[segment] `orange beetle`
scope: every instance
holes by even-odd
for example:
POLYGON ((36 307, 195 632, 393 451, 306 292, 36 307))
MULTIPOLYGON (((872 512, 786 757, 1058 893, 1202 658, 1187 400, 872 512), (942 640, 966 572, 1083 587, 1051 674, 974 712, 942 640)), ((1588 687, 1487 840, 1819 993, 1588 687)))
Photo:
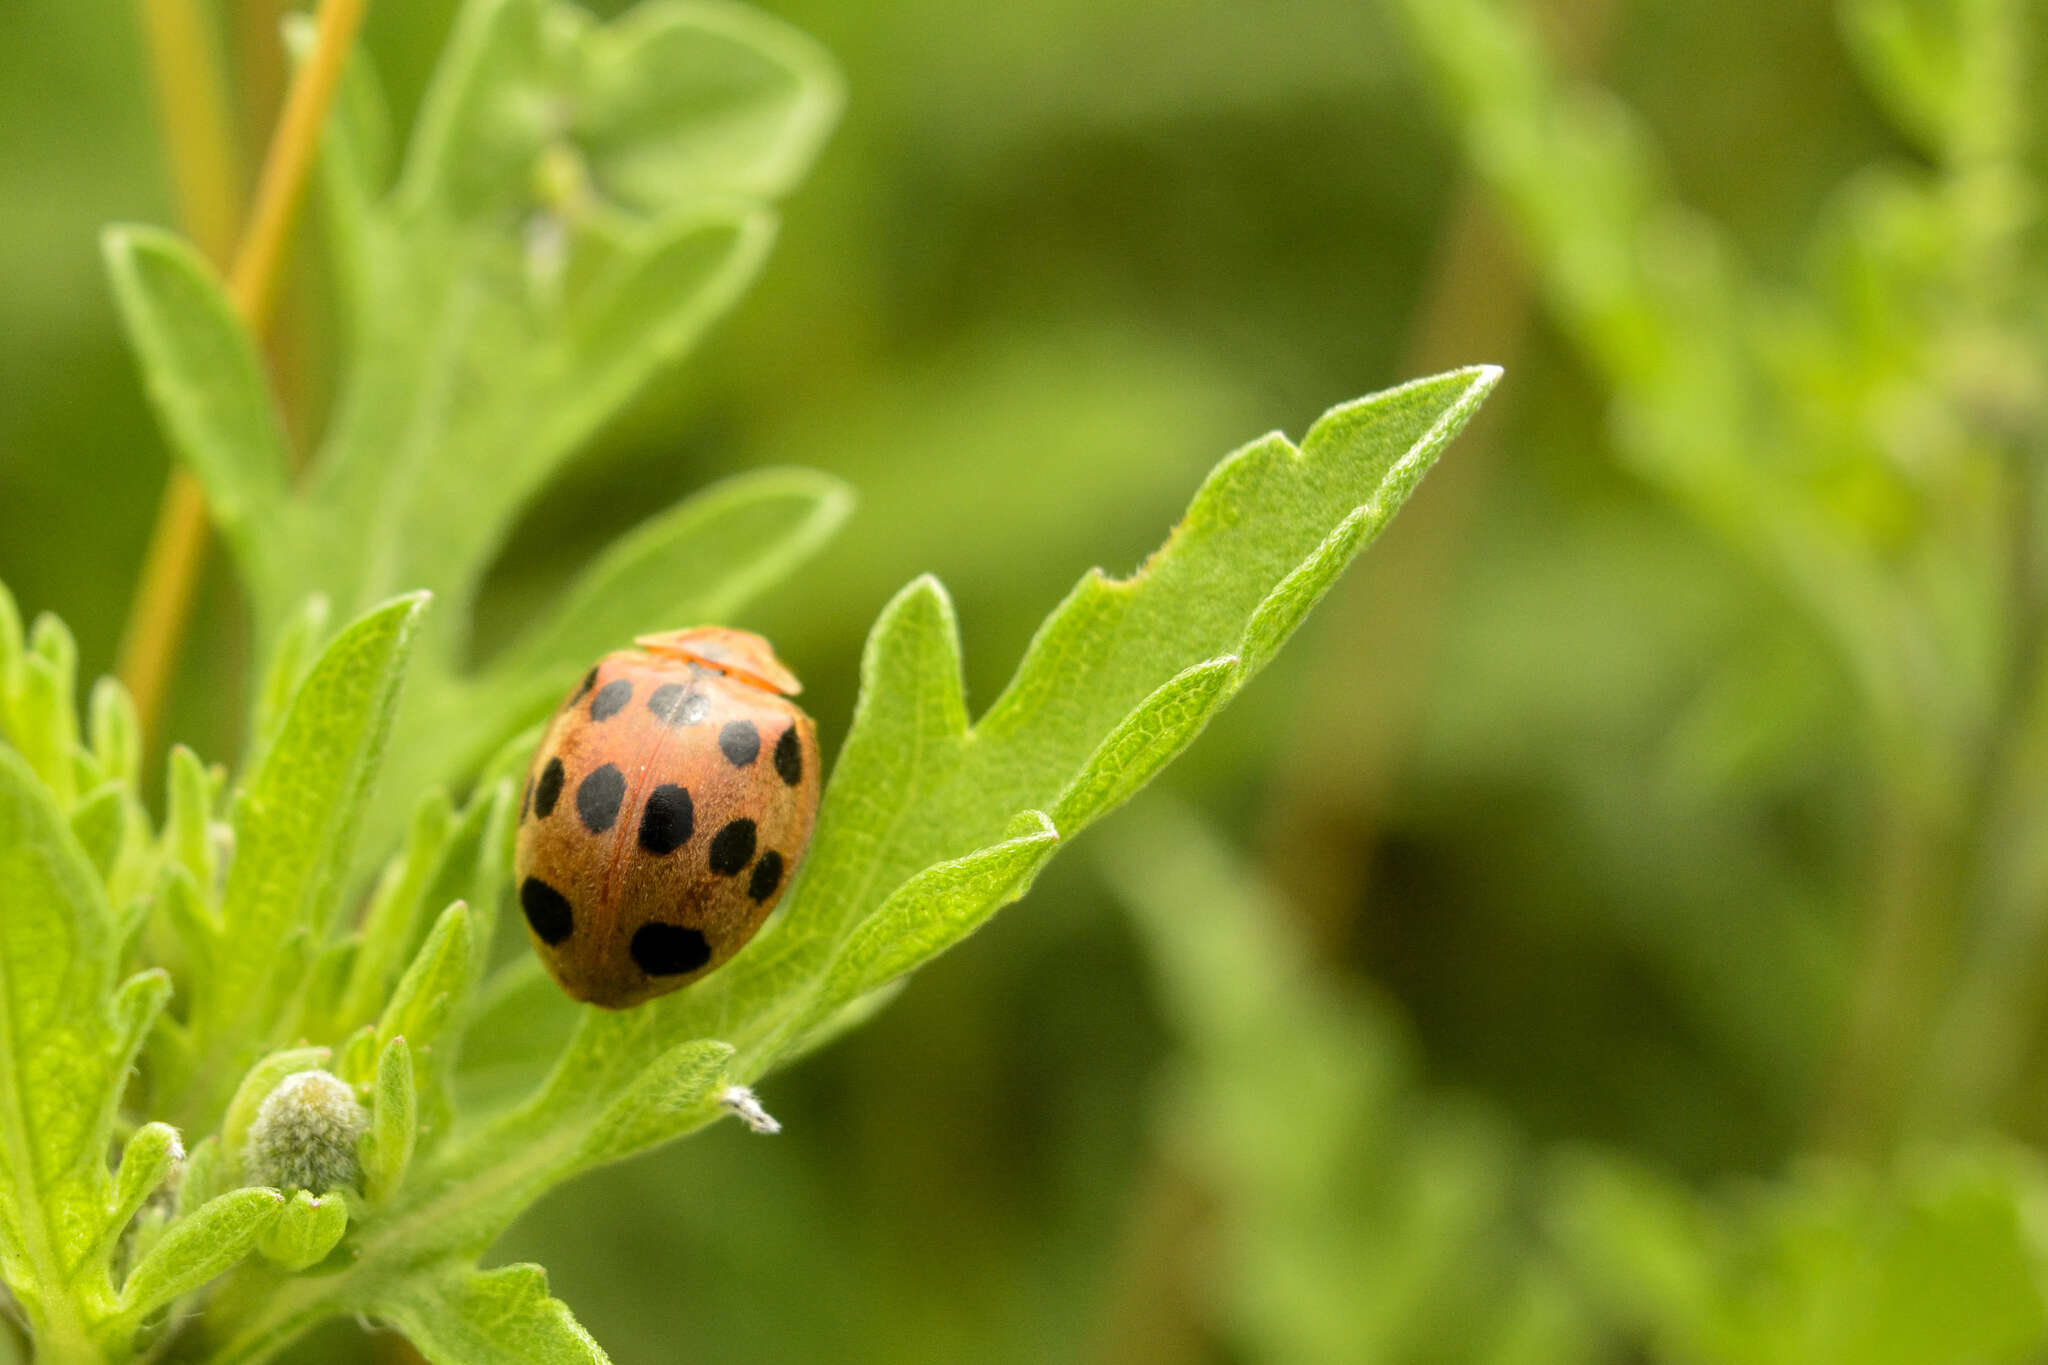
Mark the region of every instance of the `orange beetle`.
POLYGON ((744 631, 705 627, 637 638, 638 647, 608 654, 584 676, 549 724, 536 751, 521 808, 513 875, 532 940, 548 970, 571 997, 607 1008, 624 1009, 692 982, 730 959, 753 936, 782 895, 810 841, 822 781, 814 723, 789 697, 801 688, 764 639, 744 631))

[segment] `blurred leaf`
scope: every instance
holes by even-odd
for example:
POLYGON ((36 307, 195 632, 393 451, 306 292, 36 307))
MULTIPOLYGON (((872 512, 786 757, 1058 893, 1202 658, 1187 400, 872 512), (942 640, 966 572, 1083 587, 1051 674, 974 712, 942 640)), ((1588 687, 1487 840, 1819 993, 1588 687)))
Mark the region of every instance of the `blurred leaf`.
POLYGON ((1417 1091, 1407 1042, 1381 1007, 1354 998, 1343 982, 1310 962, 1290 907, 1204 825, 1156 797, 1123 821, 1099 862, 1138 920, 1181 1051, 1159 1141, 1162 1159, 1188 1170, 1220 1208, 1224 1294, 1204 1302, 1212 1327, 1248 1360, 1381 1362, 1440 1360, 1580 1361, 1593 1357, 1595 1326, 1546 1253, 1517 1227, 1517 1153, 1486 1116, 1417 1091))
POLYGON ((255 347, 216 276, 192 247, 173 235, 148 227, 109 228, 103 239, 109 273, 154 404, 177 451, 205 487, 213 518, 255 576, 273 571, 271 529, 287 496, 286 481, 292 462, 255 347))
POLYGON ((1550 1217, 1560 1241, 1616 1318, 1637 1325, 1655 1345, 1660 1359, 1751 1365, 1896 1365, 1933 1360, 2016 1362, 2036 1360, 2048 1342, 2048 1305, 2042 1290, 2043 1251, 2031 1218, 2048 1186, 2030 1155, 1979 1150, 1909 1157, 1884 1180, 1848 1168, 1808 1165, 1783 1182, 1708 1201, 1620 1160, 1585 1156, 1559 1162, 1550 1217))
MULTIPOLYGON (((160 418, 205 484, 236 551, 257 618, 257 655, 287 676, 305 646, 302 604, 321 597, 346 619, 401 591, 431 590, 442 606, 424 630, 390 765, 396 791, 464 780, 514 729, 538 717, 587 657, 639 632, 724 618, 815 549, 846 515, 845 491, 825 476, 790 473, 737 480, 656 518, 619 545, 502 664, 465 676, 463 657, 474 597, 514 521, 580 444, 729 308, 763 261, 775 224, 768 203, 794 186, 838 112, 838 80, 819 49, 780 22, 725 5, 653 0, 610 27, 563 0, 475 0, 464 6, 394 189, 382 186, 384 116, 374 74, 356 58, 327 149, 330 222, 351 323, 350 352, 333 418, 297 490, 285 491, 282 440, 248 338, 189 249, 139 228, 110 238, 109 261, 160 418)), ((379 853, 397 821, 373 808, 369 846, 379 853)))

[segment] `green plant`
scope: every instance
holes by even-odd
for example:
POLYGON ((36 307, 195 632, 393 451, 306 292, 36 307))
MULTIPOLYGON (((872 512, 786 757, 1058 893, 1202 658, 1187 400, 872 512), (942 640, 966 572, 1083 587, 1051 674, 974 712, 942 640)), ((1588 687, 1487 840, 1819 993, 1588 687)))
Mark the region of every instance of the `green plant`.
POLYGON ((544 0, 478 0, 466 8, 394 187, 383 190, 374 82, 358 66, 326 157, 332 240, 353 340, 346 392, 320 455, 297 488, 253 345, 200 260, 174 237, 130 228, 108 237, 110 269, 154 405, 235 551, 267 660, 238 777, 173 749, 161 822, 144 808, 138 724, 118 684, 100 681, 80 722, 71 636, 49 615, 28 629, 0 593, 0 1263, 42 1359, 266 1361, 323 1319, 355 1313, 396 1327, 435 1362, 603 1359, 533 1266, 477 1267, 505 1225, 550 1187, 733 1114, 770 1127, 750 1086, 873 1011, 900 980, 1021 895, 1056 848, 1149 781, 1272 656, 1351 557, 1381 530, 1497 379, 1487 368, 1426 379, 1332 410, 1296 446, 1273 434, 1220 464, 1167 544, 1128 580, 1090 574, 1046 621, 1004 693, 970 726, 951 604, 930 577, 899 592, 870 632, 857 705, 802 873, 772 924, 736 961, 693 989, 619 1015, 565 1006, 525 955, 497 954, 524 726, 592 655, 640 629, 729 616, 825 536, 846 508, 837 484, 807 473, 753 475, 692 499, 611 548, 535 631, 472 674, 458 667, 476 585, 512 517, 572 448, 731 301, 765 247, 766 208, 806 160, 835 100, 828 68, 796 35, 722 4, 654 3, 607 30, 544 0), (512 1015, 539 1021, 492 1075, 465 1067, 465 1037, 512 1015), (475 781, 459 810, 436 786, 475 781))
MULTIPOLYGON (((1872 794, 1859 957, 1832 1076, 1812 1116, 1828 1147, 1883 1158, 1906 1142, 2025 1114, 2035 1123, 2047 898, 2036 838, 2004 836, 2043 825, 2048 659, 2041 646, 2040 462, 2048 405, 2048 276, 2040 265, 2039 18, 2001 0, 1843 0, 1840 25, 1869 89, 1915 157, 1864 166, 1835 193, 1796 277, 1784 281, 1746 260, 1729 230, 1676 199, 1642 119, 1609 92, 1561 76, 1531 22, 1496 0, 1402 0, 1393 7, 1454 118, 1472 165, 1504 206, 1556 317, 1611 394, 1616 453, 1649 485, 1756 564, 1839 661, 1872 794)), ((1784 695, 1782 658, 1740 657, 1712 725, 1761 754, 1795 747, 1804 720, 1784 695)))

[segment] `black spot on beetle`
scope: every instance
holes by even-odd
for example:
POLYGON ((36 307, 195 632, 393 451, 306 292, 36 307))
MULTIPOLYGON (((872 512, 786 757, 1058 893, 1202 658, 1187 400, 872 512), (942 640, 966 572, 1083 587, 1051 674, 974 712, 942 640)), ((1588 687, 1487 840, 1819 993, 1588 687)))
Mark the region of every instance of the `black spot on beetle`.
POLYGON ((662 784, 651 793, 642 812, 637 839, 642 849, 656 855, 666 855, 687 842, 693 832, 694 820, 693 802, 687 789, 675 784, 662 784))
POLYGON ((625 707, 632 695, 633 685, 629 680, 621 678, 613 680, 597 691, 591 702, 590 711, 591 719, 596 722, 605 721, 625 707))
POLYGON ((545 819, 551 814, 556 805, 565 780, 565 772, 559 756, 550 758, 534 788, 534 812, 537 818, 545 819))
POLYGON ((568 938, 574 930, 574 914, 566 896, 539 878, 528 876, 520 888, 520 902, 527 920, 536 935, 548 945, 556 945, 568 938))
POLYGON ((652 920, 634 931, 628 950, 636 965, 649 976, 667 976, 684 974, 702 967, 711 958, 711 948, 704 935, 696 929, 652 920))
POLYGON ((755 850, 756 830, 755 821, 741 817, 726 824, 712 840, 707 859, 710 870, 721 875, 734 875, 743 870, 752 859, 755 850))
POLYGON ((757 903, 762 903, 774 894, 780 883, 783 871, 783 862, 779 853, 772 850, 762 853, 749 880, 748 895, 757 903))
POLYGON ((647 701, 648 709, 665 723, 675 727, 694 725, 702 721, 708 709, 708 701, 702 693, 683 684, 668 683, 656 688, 647 701))
POLYGON ((801 781, 803 770, 801 743, 795 726, 791 725, 777 741, 773 755, 773 765, 777 773, 787 785, 794 786, 801 781))
POLYGON ((606 764, 588 774, 579 785, 576 796, 577 813, 585 826, 592 834, 604 833, 614 823, 625 792, 625 780, 616 765, 606 764))
POLYGON ((749 720, 734 720, 723 726, 719 736, 719 746, 727 760, 735 766, 744 767, 753 763, 761 748, 761 742, 758 730, 749 720))
POLYGON ((597 666, 593 666, 584 676, 575 691, 565 704, 565 708, 572 707, 591 691, 594 686, 599 670, 597 666))

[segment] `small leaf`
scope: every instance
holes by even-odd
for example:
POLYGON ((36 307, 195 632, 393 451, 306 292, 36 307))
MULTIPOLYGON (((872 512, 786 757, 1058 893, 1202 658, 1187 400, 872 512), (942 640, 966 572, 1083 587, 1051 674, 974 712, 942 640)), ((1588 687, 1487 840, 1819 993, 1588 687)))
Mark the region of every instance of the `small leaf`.
POLYGON ((411 1046, 431 1056, 443 1026, 465 998, 474 980, 475 963, 472 943, 471 914, 467 906, 457 901, 443 912, 392 994, 379 1021, 377 1034, 380 1050, 402 1036, 411 1046))
POLYGON ((336 1073, 355 1085, 368 1085, 374 1077, 378 1063, 375 1024, 365 1024, 348 1035, 337 1051, 337 1060, 334 1066, 336 1073))
POLYGON ((240 1164, 224 1156, 221 1142, 217 1137, 209 1136, 200 1141, 191 1151, 186 1160, 184 1173, 176 1188, 176 1207, 178 1216, 183 1217, 235 1186, 231 1166, 240 1164))
POLYGON ((702 1125, 717 1114, 718 1094, 725 1084, 725 1069, 734 1052, 730 1045, 708 1039, 677 1044, 647 1068, 593 1126, 576 1162, 578 1168, 600 1165, 651 1148, 702 1125))
POLYGON ((345 1235, 349 1221, 346 1197, 337 1190, 317 1196, 303 1189, 295 1191, 276 1217, 262 1232, 256 1246, 263 1257, 289 1271, 304 1270, 324 1260, 345 1235))
POLYGON ((1235 688, 1243 672, 1238 659, 1228 656, 1190 667, 1160 687, 1119 723, 1060 797, 1053 811, 1053 822, 1060 830, 1078 830, 1131 797, 1190 742, 1235 688))
POLYGON ((842 85, 829 55, 807 36, 761 13, 734 5, 672 4, 644 6, 619 23, 594 35, 588 69, 580 83, 579 140, 587 150, 595 177, 628 203, 650 209, 686 196, 728 194, 775 196, 787 192, 806 171, 840 110, 842 85))
POLYGON ((118 782, 108 782, 90 793, 74 806, 70 815, 70 828, 80 847, 103 881, 110 877, 121 854, 128 827, 126 796, 122 787, 118 782))
POLYGON ((218 1196, 170 1225, 152 1249, 136 1265, 121 1288, 117 1320, 128 1332, 152 1311, 211 1280, 242 1259, 280 1215, 286 1200, 277 1190, 246 1187, 218 1196))
MULTIPOLYGON (((222 899, 222 929, 211 976, 198 984, 193 1020, 203 1066, 215 1075, 229 1074, 265 1036, 257 1021, 275 1018, 280 994, 292 984, 281 969, 290 938, 317 943, 331 922, 358 815, 378 767, 411 637, 426 599, 418 594, 394 601, 355 622, 329 646, 298 693, 279 738, 237 803, 235 856, 222 899)), ((212 1098, 202 1071, 200 1095, 212 1098)))
POLYGON ((399 1329, 431 1365, 607 1365, 608 1357, 575 1320, 565 1303, 548 1296, 545 1273, 539 1266, 521 1264, 488 1271, 457 1270, 399 1280, 370 1307, 373 1314, 399 1329))
POLYGON ((422 912, 429 907, 425 891, 438 872, 453 823, 453 810, 445 793, 434 788, 423 795, 416 806, 405 850, 385 869, 366 911, 337 1015, 343 1028, 368 1020, 387 995, 407 953, 417 937, 422 912))
POLYGON ((168 1124, 153 1122, 138 1128, 124 1146, 116 1177, 113 1197, 97 1257, 103 1265, 139 1208, 158 1190, 185 1155, 178 1133, 168 1124))
POLYGON ((91 747, 98 764, 108 778, 119 782, 131 793, 138 788, 141 760, 140 723, 126 689, 113 677, 102 677, 94 685, 90 697, 91 747))
POLYGON ((217 857, 210 829, 212 814, 212 786, 204 764, 191 749, 177 744, 171 749, 167 766, 167 807, 165 839, 168 853, 189 871, 196 885, 208 900, 218 891, 217 857))
POLYGON ((182 863, 166 860, 160 866, 154 902, 186 956, 186 961, 172 963, 181 979, 197 979, 210 971, 210 960, 218 934, 219 926, 190 872, 182 863))
POLYGON ((737 476, 697 493, 619 539, 566 590, 548 614, 491 666, 481 685, 490 693, 517 695, 521 721, 544 712, 566 688, 563 679, 595 657, 657 624, 719 622, 815 552, 845 519, 852 505, 851 491, 836 478, 803 470, 772 470, 737 476))
POLYGON ((278 634, 256 700, 250 726, 250 750, 244 757, 244 770, 255 771, 276 738, 306 672, 328 630, 330 610, 326 596, 316 593, 306 599, 297 612, 290 616, 278 634))
POLYGON ((74 760, 79 748, 75 703, 76 647, 68 630, 54 617, 45 613, 36 619, 19 666, 18 689, 9 697, 0 699, 9 705, 3 729, 18 751, 47 786, 60 808, 68 809, 77 797, 78 775, 74 760))
POLYGON ((102 242, 116 297, 158 418, 178 453, 205 489, 213 518, 242 559, 244 573, 261 576, 274 562, 263 537, 273 530, 291 464, 284 433, 252 340, 217 278, 189 244, 170 234, 142 226, 108 228, 102 242))
POLYGON ((961 858, 937 864, 909 880, 860 925, 834 959, 810 1018, 821 1023, 847 1003, 864 996, 968 936, 1002 906, 1022 896, 1032 878, 1057 849, 1061 838, 1052 820, 1034 810, 1019 817, 1024 829, 1012 838, 961 858))
POLYGON ((564 339, 561 402, 550 413, 550 445, 567 448, 584 439, 656 372, 673 361, 736 302, 763 265, 774 238, 774 218, 770 212, 741 203, 719 208, 696 206, 620 252, 580 302, 564 339))
POLYGON ((404 1036, 396 1036, 386 1045, 380 1057, 372 1097, 370 1124, 359 1145, 365 1194, 373 1205, 386 1202, 397 1192, 413 1154, 418 1127, 417 1098, 410 1050, 404 1036))

